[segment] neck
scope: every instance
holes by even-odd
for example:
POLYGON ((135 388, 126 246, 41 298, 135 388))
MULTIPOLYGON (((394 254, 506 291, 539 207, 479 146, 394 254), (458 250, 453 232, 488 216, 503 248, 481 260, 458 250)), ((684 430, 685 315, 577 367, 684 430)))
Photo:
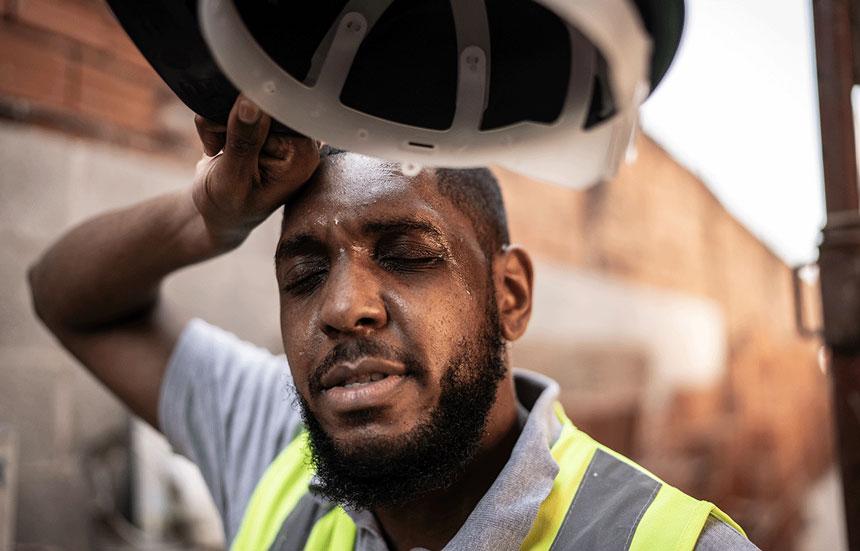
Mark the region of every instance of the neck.
POLYGON ((493 483, 508 460, 521 430, 512 379, 509 377, 499 385, 497 399, 489 413, 486 430, 476 454, 464 470, 458 481, 446 489, 424 495, 414 501, 394 507, 379 508, 374 511, 393 550, 402 551, 418 547, 423 547, 431 550, 440 549, 452 539, 480 500, 493 483))

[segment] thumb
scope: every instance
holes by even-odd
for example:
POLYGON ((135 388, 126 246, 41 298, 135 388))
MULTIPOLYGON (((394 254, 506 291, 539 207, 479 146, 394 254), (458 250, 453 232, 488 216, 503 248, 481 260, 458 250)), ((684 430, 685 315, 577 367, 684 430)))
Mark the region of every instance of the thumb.
POLYGON ((248 177, 256 172, 260 152, 265 142, 270 124, 270 118, 261 112, 259 107, 243 95, 239 95, 229 115, 222 162, 223 170, 233 177, 248 177))

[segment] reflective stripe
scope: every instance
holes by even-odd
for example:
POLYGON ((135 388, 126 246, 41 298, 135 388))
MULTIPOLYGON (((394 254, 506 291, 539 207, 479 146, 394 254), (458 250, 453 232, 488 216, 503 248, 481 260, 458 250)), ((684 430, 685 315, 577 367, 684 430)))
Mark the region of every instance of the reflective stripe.
POLYGON ((283 523, 273 544, 270 548, 271 551, 292 550, 302 549, 310 534, 319 520, 326 516, 334 507, 334 505, 323 503, 314 497, 310 493, 306 493, 301 499, 283 523))
POLYGON ((626 551, 629 547, 639 521, 661 487, 661 483, 635 468, 619 460, 602 450, 597 448, 551 549, 561 549, 575 551, 626 551))
POLYGON ((268 468, 255 488, 246 508, 240 528, 231 546, 231 551, 258 551, 269 549, 284 521, 304 494, 308 492, 308 485, 313 475, 308 456, 308 434, 302 431, 276 458, 268 468))

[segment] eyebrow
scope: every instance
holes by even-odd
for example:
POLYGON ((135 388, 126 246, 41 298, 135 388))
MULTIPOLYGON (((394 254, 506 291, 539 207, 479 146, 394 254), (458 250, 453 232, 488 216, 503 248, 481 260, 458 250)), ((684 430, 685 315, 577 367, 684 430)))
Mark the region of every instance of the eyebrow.
POLYGON ((318 238, 310 234, 304 233, 292 237, 279 243, 276 249, 274 260, 277 263, 289 257, 314 254, 318 254, 325 251, 325 244, 318 238))
MULTIPOLYGON (((428 221, 414 218, 393 218, 395 219, 376 220, 365 222, 361 228, 363 233, 367 235, 402 234, 413 232, 423 233, 444 245, 446 241, 442 232, 437 226, 428 221)), ((274 259, 276 263, 284 260, 289 257, 316 254, 324 254, 327 245, 319 238, 309 233, 302 233, 281 241, 277 246, 274 259)))
POLYGON ((362 227, 363 233, 375 235, 382 234, 402 233, 417 232, 426 234, 440 241, 445 241, 442 231, 435 225, 428 221, 414 218, 397 218, 388 220, 377 220, 366 222, 362 227))

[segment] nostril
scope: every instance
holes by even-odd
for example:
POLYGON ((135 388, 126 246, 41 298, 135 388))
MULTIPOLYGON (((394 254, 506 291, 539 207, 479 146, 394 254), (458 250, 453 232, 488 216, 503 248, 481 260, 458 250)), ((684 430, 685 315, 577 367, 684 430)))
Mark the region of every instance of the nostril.
POLYGON ((358 320, 357 325, 360 326, 365 327, 370 326, 374 326, 378 323, 377 322, 374 318, 370 317, 363 317, 358 320))

